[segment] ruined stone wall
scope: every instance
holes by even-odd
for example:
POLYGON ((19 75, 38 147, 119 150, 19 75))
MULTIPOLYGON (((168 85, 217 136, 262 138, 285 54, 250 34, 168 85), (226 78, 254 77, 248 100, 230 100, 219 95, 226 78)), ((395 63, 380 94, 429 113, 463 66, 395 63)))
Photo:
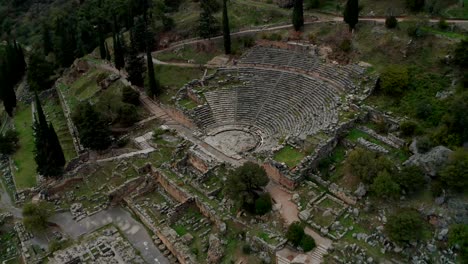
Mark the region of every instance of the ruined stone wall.
POLYGON ((297 184, 296 181, 295 181, 288 176, 288 173, 285 173, 279 170, 271 161, 266 161, 262 166, 265 170, 268 176, 275 182, 285 187, 290 190, 296 189, 295 188, 297 184))
POLYGON ((176 246, 177 241, 174 241, 170 236, 165 233, 163 229, 157 227, 147 218, 140 212, 132 202, 126 200, 128 207, 135 213, 145 226, 153 232, 162 242, 167 248, 177 259, 181 264, 188 264, 197 263, 190 257, 193 257, 185 252, 179 251, 177 245, 176 246))
POLYGON ((191 128, 196 127, 196 126, 189 117, 186 116, 183 112, 178 109, 171 106, 161 104, 160 107, 173 119, 177 122, 187 127, 191 128))
POLYGON ((54 195, 55 193, 62 192, 62 191, 70 186, 76 185, 75 184, 83 181, 83 177, 73 177, 75 178, 71 178, 65 179, 59 182, 59 184, 52 186, 48 188, 48 194, 50 195, 54 195))
POLYGON ((219 230, 221 230, 225 229, 225 224, 217 215, 216 211, 213 209, 208 205, 200 200, 200 198, 196 197, 195 199, 195 203, 197 207, 203 215, 212 221, 216 226, 219 230))
POLYGON ((112 204, 116 204, 123 200, 126 196, 129 196, 133 192, 139 188, 140 188, 145 185, 150 184, 149 181, 153 181, 153 178, 146 175, 144 175, 127 181, 115 189, 110 191, 108 194, 112 204))
POLYGON ((67 172, 71 171, 75 169, 80 165, 89 160, 89 152, 87 151, 85 151, 78 156, 72 159, 67 163, 65 168, 64 171, 67 172))
POLYGON ((206 164, 204 160, 193 153, 191 152, 188 153, 188 158, 187 160, 189 164, 203 174, 207 172, 208 172, 209 168, 208 164, 206 164))
POLYGON ((188 208, 195 205, 195 200, 193 197, 188 199, 184 202, 180 203, 173 208, 173 212, 170 215, 168 221, 168 223, 170 226, 179 220, 184 213, 185 213, 188 208))
POLYGON ((157 180, 167 193, 176 200, 181 203, 185 202, 186 200, 190 198, 190 195, 188 194, 173 182, 165 176, 160 172, 154 169, 153 173, 153 177, 156 177, 157 180))

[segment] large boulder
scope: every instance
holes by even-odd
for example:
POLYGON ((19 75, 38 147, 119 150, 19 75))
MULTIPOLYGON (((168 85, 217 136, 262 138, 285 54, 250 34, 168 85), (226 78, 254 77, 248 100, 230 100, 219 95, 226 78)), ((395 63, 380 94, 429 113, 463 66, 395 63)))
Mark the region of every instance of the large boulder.
POLYGON ((422 154, 417 153, 412 156, 406 161, 402 165, 409 166, 418 166, 422 168, 425 172, 427 174, 431 176, 436 176, 439 171, 446 163, 449 157, 452 152, 453 151, 443 146, 437 146, 430 150, 429 152, 422 154))

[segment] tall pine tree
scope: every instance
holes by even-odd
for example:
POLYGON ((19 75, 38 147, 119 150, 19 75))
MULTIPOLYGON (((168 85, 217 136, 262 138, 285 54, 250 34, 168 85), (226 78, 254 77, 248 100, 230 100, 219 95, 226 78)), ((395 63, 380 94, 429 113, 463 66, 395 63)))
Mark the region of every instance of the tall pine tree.
POLYGON ((228 15, 227 4, 227 0, 223 0, 223 14, 222 18, 223 28, 223 36, 224 44, 225 54, 231 54, 231 46, 230 29, 228 15))
POLYGON ((292 20, 293 26, 295 30, 296 31, 301 31, 304 25, 303 5, 303 0, 294 0, 294 4, 292 20))
POLYGON ((105 60, 106 58, 106 53, 105 40, 102 32, 101 25, 98 25, 99 42, 99 46, 100 56, 102 60, 105 60))
POLYGON ((350 33, 353 29, 354 29, 356 24, 358 23, 359 11, 359 7, 358 0, 348 0, 346 3, 345 9, 343 14, 344 20, 349 26, 350 33))

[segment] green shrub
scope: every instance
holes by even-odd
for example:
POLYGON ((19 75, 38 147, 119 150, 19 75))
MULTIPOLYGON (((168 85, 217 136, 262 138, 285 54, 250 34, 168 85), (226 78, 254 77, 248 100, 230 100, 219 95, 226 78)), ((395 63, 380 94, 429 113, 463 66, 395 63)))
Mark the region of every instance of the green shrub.
POLYGON ((295 246, 299 246, 304 235, 305 234, 304 229, 300 222, 294 222, 289 226, 286 234, 286 238, 295 246))
POLYGON ((153 140, 159 140, 164 133, 165 135, 165 130, 161 128, 156 128, 153 132, 153 140))
POLYGON ((450 226, 448 236, 448 242, 450 246, 459 248, 460 252, 460 256, 459 260, 461 260, 461 263, 468 263, 468 225, 466 224, 457 224, 450 226))
POLYGON ((400 124, 400 130, 402 135, 406 137, 411 137, 419 133, 419 129, 420 131, 418 124, 412 121, 405 121, 400 124))
POLYGON ((384 156, 379 156, 374 152, 360 148, 356 148, 349 154, 345 162, 345 169, 351 174, 360 178, 360 180, 367 184, 373 183, 375 177, 377 177, 378 173, 385 170, 391 173, 395 170, 395 166, 389 159, 384 156))
POLYGON ((426 182, 424 176, 424 172, 419 167, 415 166, 407 166, 409 167, 404 167, 400 172, 395 174, 394 178, 395 180, 400 186, 403 189, 407 192, 412 193, 410 192, 415 192, 422 189, 424 186, 426 182))
POLYGON ((388 128, 389 130, 387 123, 384 121, 377 121, 379 122, 375 122, 375 129, 377 133, 382 134, 387 134, 388 132, 388 128))
POLYGON ((445 166, 440 172, 441 180, 450 188, 461 191, 465 190, 468 186, 468 151, 462 148, 453 152, 450 157, 448 162, 445 166))
POLYGON ((423 237, 424 227, 424 223, 422 218, 419 213, 415 210, 407 209, 403 209, 389 216, 386 224, 385 225, 385 230, 388 235, 390 239, 397 243, 402 244, 411 242, 419 240, 423 237))
POLYGON ((385 94, 393 96, 399 96, 408 89, 409 81, 409 76, 407 68, 405 66, 397 65, 389 65, 381 72, 379 84, 381 91, 385 94))
POLYGON ((443 30, 446 30, 448 27, 449 26, 447 22, 444 18, 440 18, 439 22, 438 23, 438 27, 443 30))
POLYGON ((342 40, 339 46, 340 49, 345 52, 350 52, 352 48, 352 43, 350 39, 346 38, 342 40))
POLYGON ((139 97, 139 93, 130 87, 129 86, 125 86, 122 90, 122 102, 134 105, 138 105, 140 104, 139 97))
POLYGON ((430 189, 431 193, 433 197, 438 197, 442 196, 443 192, 443 186, 441 182, 436 180, 435 180, 431 182, 430 189))
POLYGON ((252 251, 250 245, 248 244, 244 244, 242 248, 242 252, 247 255, 249 255, 251 252, 252 251))
POLYGON ((416 145, 419 153, 425 153, 432 149, 435 145, 433 141, 427 136, 425 136, 417 139, 416 145))
POLYGON ((397 198, 400 193, 400 189, 399 185, 395 182, 394 182, 392 178, 388 172, 384 170, 384 171, 379 172, 377 176, 374 180, 371 186, 371 189, 374 195, 375 195, 382 198, 397 198))
POLYGON ((137 110, 135 106, 131 104, 124 103, 119 109, 118 112, 118 119, 121 124, 125 126, 130 126, 134 124, 138 119, 139 118, 137 110))
POLYGON ((0 135, 0 153, 6 155, 10 155, 15 153, 17 148, 18 148, 18 144, 19 140, 18 133, 16 130, 7 130, 4 135, 0 135))
POLYGON ((272 33, 270 34, 264 34, 262 35, 262 39, 264 39, 272 41, 281 41, 282 39, 282 38, 281 34, 277 33, 272 33))
POLYGON ((390 29, 396 28, 398 24, 398 21, 396 17, 392 15, 393 16, 388 16, 385 21, 385 26, 390 29))
POLYGON ((306 0, 305 5, 306 9, 317 9, 321 7, 321 0, 306 0))
POLYGON ((306 234, 304 234, 300 242, 300 247, 306 252, 310 251, 315 248, 316 244, 314 239, 310 236, 306 234))
POLYGON ((454 59, 455 63, 462 67, 468 67, 468 40, 462 40, 456 47, 455 51, 454 52, 454 59))
POLYGON ((269 193, 263 193, 255 202, 255 213, 259 215, 263 215, 271 211, 272 207, 271 196, 270 197, 269 193))
POLYGON ((406 0, 406 7, 412 11, 415 12, 422 10, 423 6, 424 8, 425 1, 423 0, 406 0))

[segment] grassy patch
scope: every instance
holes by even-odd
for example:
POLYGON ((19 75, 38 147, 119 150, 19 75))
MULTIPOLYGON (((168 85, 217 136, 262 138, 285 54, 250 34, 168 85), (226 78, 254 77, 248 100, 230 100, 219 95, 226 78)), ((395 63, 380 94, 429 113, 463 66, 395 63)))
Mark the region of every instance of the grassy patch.
POLYGON ((298 164, 305 156, 305 154, 296 149, 291 146, 287 145, 287 146, 283 147, 280 151, 276 152, 273 158, 277 161, 279 162, 283 162, 290 168, 292 168, 298 164))
POLYGON ((222 50, 221 50, 216 47, 211 50, 207 51, 201 50, 197 50, 191 46, 185 46, 182 48, 177 50, 177 52, 174 50, 165 51, 157 54, 156 57, 158 60, 172 62, 187 62, 190 60, 194 61, 194 63, 199 64, 205 64, 213 58, 218 55, 222 54, 222 50))
POLYGON ((198 106, 199 105, 192 100, 187 98, 185 98, 179 101, 179 105, 187 109, 192 109, 198 106))
POLYGON ((155 65, 155 71, 156 77, 164 88, 163 94, 158 98, 164 103, 170 103, 172 97, 176 95, 177 91, 185 84, 192 80, 202 78, 205 69, 197 68, 187 68, 174 66, 164 65, 155 65))
POLYGON ((436 35, 454 39, 461 39, 459 40, 467 39, 468 37, 466 34, 458 33, 456 32, 444 31, 429 27, 423 27, 422 30, 429 33, 436 35))
POLYGON ((17 170, 12 172, 18 189, 33 187, 36 183, 36 166, 33 153, 34 149, 34 141, 32 125, 32 111, 30 105, 20 104, 18 105, 14 119, 15 128, 19 134, 19 144, 20 146, 16 153, 12 156, 17 170))
POLYGON ((72 93, 75 96, 80 100, 85 100, 90 98, 100 90, 101 88, 98 83, 101 80, 105 79, 109 74, 108 72, 98 69, 92 69, 83 76, 77 80, 71 85, 72 93))
POLYGON ((181 225, 175 225, 173 228, 179 236, 183 236, 184 235, 188 232, 185 226, 181 225))

